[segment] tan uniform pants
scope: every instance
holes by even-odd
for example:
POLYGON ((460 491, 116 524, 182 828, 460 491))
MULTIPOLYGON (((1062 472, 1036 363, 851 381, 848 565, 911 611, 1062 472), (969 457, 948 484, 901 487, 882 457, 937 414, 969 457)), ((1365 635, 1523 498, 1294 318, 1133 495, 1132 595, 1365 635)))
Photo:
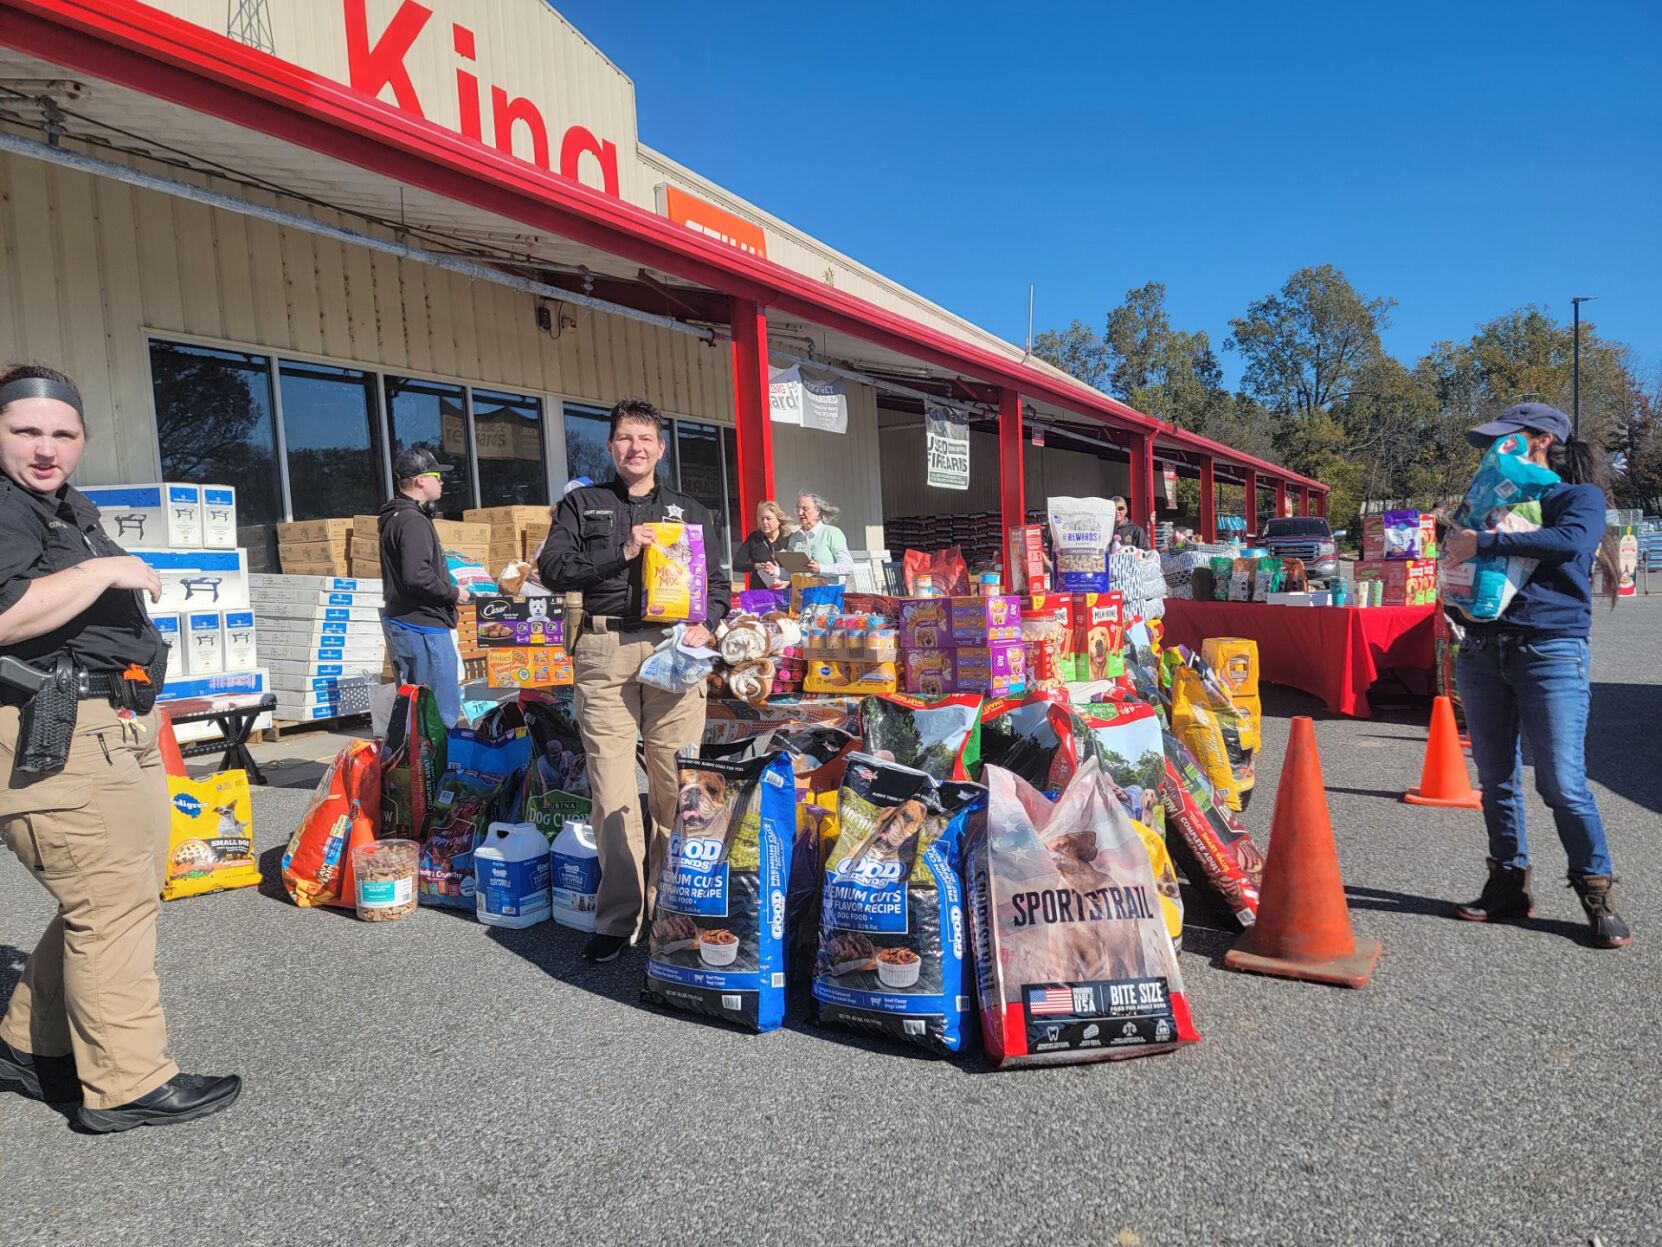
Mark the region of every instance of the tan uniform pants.
POLYGON ((82 701, 67 765, 58 773, 32 778, 13 772, 20 713, 15 706, 0 706, 0 838, 58 902, 58 911, 31 955, 0 1027, 0 1040, 33 1056, 74 1056, 86 1107, 109 1108, 129 1103, 170 1080, 179 1071, 166 1056, 167 1037, 155 968, 159 892, 166 860, 170 807, 166 780, 157 747, 154 714, 123 722, 107 701, 82 701))
POLYGON ((641 665, 666 633, 659 628, 634 632, 585 632, 574 646, 575 707, 586 753, 601 877, 596 903, 596 932, 632 939, 652 906, 664 850, 675 823, 678 787, 676 754, 702 738, 707 696, 703 686, 687 694, 673 694, 636 680, 641 665), (644 741, 649 802, 655 832, 648 852, 639 805, 635 748, 638 735, 644 741))

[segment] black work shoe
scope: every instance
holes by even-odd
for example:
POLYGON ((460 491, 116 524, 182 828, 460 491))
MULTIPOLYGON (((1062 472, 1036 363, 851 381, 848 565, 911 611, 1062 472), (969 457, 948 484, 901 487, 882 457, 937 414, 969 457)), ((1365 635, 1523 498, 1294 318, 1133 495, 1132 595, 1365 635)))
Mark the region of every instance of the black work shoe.
POLYGON ((1577 892, 1589 922, 1591 943, 1596 947, 1610 949, 1628 946, 1632 941, 1632 933, 1624 921, 1615 913, 1610 900, 1610 892, 1614 879, 1610 876, 1572 876, 1568 881, 1577 892))
POLYGON ((629 945, 629 940, 625 937, 597 934, 590 939, 585 946, 583 954, 585 960, 592 964, 602 964, 615 960, 629 945))
POLYGON ((0 1041, 0 1083, 17 1084, 28 1097, 51 1103, 73 1102, 80 1098, 81 1093, 73 1056, 36 1057, 0 1041))
POLYGON ((179 1124, 199 1119, 230 1106, 240 1094, 241 1081, 239 1076, 207 1076, 182 1073, 134 1102, 111 1109, 90 1109, 84 1106, 79 1110, 78 1121, 85 1129, 98 1133, 120 1132, 140 1126, 179 1124))
POLYGON ((1493 857, 1487 860, 1489 875, 1478 900, 1455 906, 1455 915, 1464 920, 1477 922, 1498 921, 1514 918, 1534 917, 1533 899, 1530 889, 1531 869, 1502 867, 1493 857))

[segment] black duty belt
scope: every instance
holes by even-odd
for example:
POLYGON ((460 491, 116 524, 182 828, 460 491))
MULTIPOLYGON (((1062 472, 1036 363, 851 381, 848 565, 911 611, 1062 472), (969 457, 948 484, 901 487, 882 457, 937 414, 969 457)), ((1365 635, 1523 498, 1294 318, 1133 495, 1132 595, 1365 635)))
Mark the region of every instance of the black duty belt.
POLYGON ((652 622, 615 616, 597 615, 588 615, 585 620, 585 626, 588 630, 600 633, 619 633, 652 630, 661 631, 675 626, 671 623, 652 622))

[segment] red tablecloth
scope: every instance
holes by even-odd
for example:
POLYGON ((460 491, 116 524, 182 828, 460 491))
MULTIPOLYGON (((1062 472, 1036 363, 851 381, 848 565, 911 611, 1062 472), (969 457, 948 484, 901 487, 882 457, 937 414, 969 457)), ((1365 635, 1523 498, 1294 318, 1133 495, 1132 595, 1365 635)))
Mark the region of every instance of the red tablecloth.
POLYGON ((1258 645, 1261 680, 1298 688, 1321 698, 1332 712, 1358 717, 1370 717, 1367 690, 1384 670, 1410 668, 1432 671, 1435 659, 1433 618, 1436 607, 1305 607, 1168 599, 1164 621, 1165 644, 1181 644, 1198 651, 1204 639, 1215 637, 1252 638, 1258 645))

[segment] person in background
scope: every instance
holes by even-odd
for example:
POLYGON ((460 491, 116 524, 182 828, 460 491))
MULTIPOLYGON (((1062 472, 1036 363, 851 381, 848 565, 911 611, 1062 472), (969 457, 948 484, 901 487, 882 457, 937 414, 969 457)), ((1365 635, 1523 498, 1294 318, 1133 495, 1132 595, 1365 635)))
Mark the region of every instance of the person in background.
POLYGON ((1113 536, 1124 546, 1147 550, 1152 548, 1145 528, 1129 519, 1127 502, 1123 497, 1115 496, 1109 500, 1115 512, 1115 528, 1113 536))
POLYGON ((156 970, 157 921, 168 856, 171 803, 157 738, 154 695, 165 678, 166 645, 148 617, 143 598, 159 601, 162 583, 154 569, 103 533, 97 508, 68 483, 88 443, 81 396, 71 379, 49 368, 22 365, 0 372, 0 654, 42 674, 65 668, 83 682, 61 759, 31 758, 22 739, 29 691, 0 683, 0 837, 57 904, 57 911, 22 970, 0 1028, 0 1080, 39 1100, 80 1101, 76 1120, 86 1130, 103 1133, 196 1120, 230 1106, 241 1092, 240 1078, 183 1074, 167 1055, 167 1031, 156 970))
POLYGON ((444 550, 432 520, 433 508, 443 491, 443 474, 451 470, 423 448, 400 451, 393 466, 398 491, 381 509, 378 521, 384 597, 382 612, 383 629, 398 684, 421 684, 431 689, 446 727, 454 727, 461 718, 460 656, 456 638, 457 605, 469 596, 449 576, 444 550))
POLYGON ((797 499, 797 512, 800 528, 788 538, 788 548, 806 554, 810 561, 810 572, 822 576, 844 576, 854 571, 854 564, 845 535, 834 523, 841 511, 816 494, 804 493, 797 499))
POLYGON ((1472 922, 1532 916, 1531 868, 1523 809, 1521 736, 1527 736, 1534 756, 1537 790, 1550 809, 1568 857, 1569 882, 1579 896, 1595 947, 1614 948, 1631 944, 1631 931, 1611 906, 1612 866, 1600 813, 1586 780, 1585 751, 1590 699, 1591 573, 1596 559, 1612 606, 1616 597, 1616 564, 1612 542, 1605 540, 1607 499, 1601 459, 1595 447, 1572 437, 1570 418, 1548 405, 1531 402, 1516 405, 1467 435, 1473 446, 1488 448, 1497 438, 1521 431, 1528 439, 1530 461, 1556 471, 1562 480, 1542 497, 1542 527, 1532 532, 1480 532, 1455 528, 1444 539, 1446 560, 1458 564, 1479 555, 1507 555, 1537 560, 1537 565, 1498 620, 1468 623, 1457 657, 1456 674, 1480 782, 1489 845, 1488 878, 1477 900, 1456 907, 1456 915, 1472 922))
POLYGON ((612 482, 570 490, 561 500, 538 561, 542 584, 552 592, 582 591, 586 622, 572 649, 576 717, 585 747, 601 876, 596 902, 596 933, 585 946, 584 959, 596 964, 617 958, 650 919, 661 861, 675 823, 678 797, 677 754, 701 741, 707 693, 704 682, 686 693, 669 692, 638 680, 641 667, 674 626, 643 620, 642 552, 655 541, 649 522, 675 522, 704 525, 707 617, 688 621, 682 640, 688 647, 708 646, 729 605, 730 583, 711 556, 717 531, 709 511, 693 497, 658 483, 655 471, 665 452, 662 413, 643 398, 621 400, 611 411, 608 445, 616 473, 612 482), (640 812, 635 760, 637 739, 643 739, 653 837, 647 846, 640 812))
POLYGON ((757 519, 758 526, 734 553, 733 568, 735 572, 754 572, 764 587, 774 588, 788 585, 788 578, 774 559, 778 551, 787 548, 790 526, 785 512, 776 502, 769 500, 759 504, 757 519))

